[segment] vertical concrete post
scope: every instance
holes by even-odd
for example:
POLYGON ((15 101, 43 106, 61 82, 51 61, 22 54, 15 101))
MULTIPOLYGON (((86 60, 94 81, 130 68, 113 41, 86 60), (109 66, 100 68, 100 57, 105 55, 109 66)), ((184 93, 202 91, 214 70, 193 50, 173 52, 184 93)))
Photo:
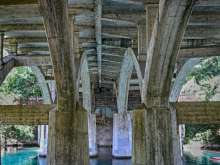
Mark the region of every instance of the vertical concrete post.
POLYGON ((145 139, 146 140, 147 135, 148 131, 147 133, 145 129, 146 113, 145 108, 139 108, 141 109, 136 109, 136 110, 132 112, 132 131, 133 129, 132 138, 133 142, 132 151, 132 163, 135 165, 145 165, 147 161, 146 158, 147 158, 146 153, 147 155, 146 143, 145 139))
POLYGON ((57 100, 57 108, 49 112, 49 125, 48 158, 48 165, 88 165, 89 163, 88 131, 88 119, 87 112, 83 108, 78 105, 76 97, 78 92, 76 89, 76 69, 74 56, 73 52, 73 21, 71 17, 69 17, 68 6, 68 1, 58 0, 38 0, 39 8, 41 15, 43 16, 45 29, 47 34, 47 38, 49 45, 52 62, 53 63, 54 75, 56 82, 56 86, 58 95, 57 100))
POLYGON ((131 120, 131 116, 129 113, 125 112, 125 113, 114 114, 113 119, 113 145, 112 154, 114 157, 121 158, 131 157, 132 149, 132 129, 131 120))
POLYGON ((88 114, 88 126, 89 142, 89 153, 90 157, 94 157, 97 156, 98 153, 97 148, 96 132, 96 115, 94 114, 90 114, 92 113, 88 114))
POLYGON ((82 58, 80 69, 81 68, 79 72, 80 72, 80 75, 77 75, 81 77, 82 87, 83 103, 83 107, 87 110, 88 114, 88 124, 89 142, 89 154, 92 158, 93 157, 97 156, 98 152, 97 150, 96 133, 96 115, 94 114, 92 114, 92 98, 91 85, 89 71, 88 67, 87 54, 85 51, 82 58))
POLYGON ((115 157, 131 157, 132 151, 132 133, 131 116, 127 111, 128 98, 129 86, 129 82, 134 66, 132 58, 129 53, 131 53, 129 48, 125 53, 120 72, 119 83, 117 101, 118 114, 114 114, 113 117, 113 142, 112 155, 115 157))

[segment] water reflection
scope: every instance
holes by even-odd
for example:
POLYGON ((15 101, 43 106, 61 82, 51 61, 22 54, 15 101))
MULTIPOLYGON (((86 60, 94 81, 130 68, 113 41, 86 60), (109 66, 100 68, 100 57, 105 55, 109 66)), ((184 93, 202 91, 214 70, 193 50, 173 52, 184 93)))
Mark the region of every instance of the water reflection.
MULTIPOLYGON (((41 158, 37 160, 36 158, 38 151, 38 149, 36 148, 29 148, 31 149, 26 149, 18 150, 10 149, 10 152, 4 153, 2 159, 2 165, 47 165, 47 159, 45 158, 41 158)), ((210 161, 210 158, 215 157, 220 157, 220 153, 218 152, 204 152, 204 154, 202 157, 196 158, 189 154, 185 154, 185 165, 220 165, 220 163, 214 163, 210 161)), ((107 157, 106 155, 106 157, 102 159, 98 158, 94 159, 90 159, 90 165, 132 165, 132 163, 130 159, 112 159, 112 157, 107 157)))
POLYGON ((90 159, 90 165, 132 165, 131 160, 129 159, 90 159))

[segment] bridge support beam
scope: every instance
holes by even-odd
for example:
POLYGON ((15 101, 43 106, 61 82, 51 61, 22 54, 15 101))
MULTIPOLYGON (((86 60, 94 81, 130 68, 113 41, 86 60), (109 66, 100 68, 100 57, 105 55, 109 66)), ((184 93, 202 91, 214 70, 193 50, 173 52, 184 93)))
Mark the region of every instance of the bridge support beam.
POLYGON ((51 165, 73 165, 71 164, 78 165, 86 165, 89 163, 88 154, 88 130, 87 119, 88 121, 87 113, 82 107, 78 106, 77 106, 76 110, 67 112, 51 111, 49 115, 49 145, 48 164, 51 165))
POLYGON ((123 113, 115 114, 114 113, 113 120, 113 145, 112 154, 114 157, 121 158, 131 157, 132 151, 132 131, 131 118, 131 114, 126 112, 123 113))

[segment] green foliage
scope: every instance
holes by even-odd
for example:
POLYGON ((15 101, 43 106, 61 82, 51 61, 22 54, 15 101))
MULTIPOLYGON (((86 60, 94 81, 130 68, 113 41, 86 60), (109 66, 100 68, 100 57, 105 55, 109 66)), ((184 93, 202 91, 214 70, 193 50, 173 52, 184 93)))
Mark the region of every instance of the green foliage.
POLYGON ((220 144, 220 136, 218 132, 220 127, 220 125, 213 124, 205 125, 194 125, 188 124, 186 125, 185 138, 185 143, 189 143, 190 140, 195 139, 201 141, 203 141, 204 144, 220 144))
POLYGON ((38 97, 42 96, 41 91, 36 78, 29 67, 17 67, 19 68, 15 68, 8 76, 0 88, 0 92, 3 92, 7 94, 13 94, 18 95, 21 99, 25 99, 25 100, 31 97, 38 97))
POLYGON ((13 139, 21 142, 24 141, 30 141, 34 140, 34 128, 36 127, 32 126, 15 125, 0 125, 0 136, 1 134, 2 138, 7 139, 13 139))
POLYGON ((188 81, 189 80, 193 78, 194 78, 196 82, 200 87, 201 85, 201 89, 205 91, 206 95, 205 97, 207 101, 209 100, 216 94, 217 84, 214 84, 214 86, 211 85, 209 81, 212 78, 220 75, 220 57, 213 57, 204 60, 198 65, 197 65, 188 77, 188 81))

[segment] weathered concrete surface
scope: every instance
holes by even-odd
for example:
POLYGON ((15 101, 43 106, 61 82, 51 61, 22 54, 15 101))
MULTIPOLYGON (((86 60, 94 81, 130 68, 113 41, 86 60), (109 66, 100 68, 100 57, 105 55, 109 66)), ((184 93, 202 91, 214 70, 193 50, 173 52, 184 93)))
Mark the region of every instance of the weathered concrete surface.
POLYGON ((113 132, 113 125, 112 121, 108 121, 104 123, 97 123, 97 145, 100 147, 110 147, 112 146, 113 132))
POLYGON ((89 155, 92 157, 97 156, 98 152, 97 150, 96 135, 96 115, 94 114, 88 114, 88 126, 89 142, 89 155))
POLYGON ((172 136, 171 117, 171 113, 169 109, 156 107, 152 108, 145 108, 143 107, 138 110, 134 111, 133 116, 133 151, 133 155, 132 159, 134 165, 174 165, 173 154, 172 136))
POLYGON ((1 124, 5 124, 30 125, 40 125, 47 124, 48 122, 48 117, 49 111, 55 106, 53 105, 1 105, 0 108, 0 120, 1 124))
POLYGON ((74 111, 64 112, 55 111, 51 111, 49 117, 49 137, 48 160, 48 165, 87 165, 89 164, 89 160, 88 137, 88 118, 87 113, 84 109, 79 106, 76 107, 78 108, 74 111))
POLYGON ((146 116, 146 112, 144 108, 142 110, 141 108, 132 112, 132 131, 133 129, 132 136, 132 141, 133 139, 132 146, 132 163, 135 165, 145 165, 147 161, 146 158, 147 160, 146 153, 147 155, 146 145, 146 141, 145 141, 147 134, 145 128, 146 116))
POLYGON ((114 114, 113 119, 113 138, 112 155, 115 157, 131 157, 132 153, 132 131, 131 118, 131 114, 126 112, 127 113, 114 114))
POLYGON ((189 17, 191 13, 194 0, 166 0, 159 4, 159 11, 156 19, 151 37, 150 43, 148 48, 145 72, 143 88, 143 99, 146 106, 150 108, 152 106, 168 106, 168 99, 170 91, 173 76, 173 72, 175 67, 176 58, 179 51, 181 41, 184 34, 189 17))
POLYGON ((178 124, 187 124, 185 123, 192 124, 211 124, 209 123, 215 124, 219 124, 220 122, 220 112, 219 108, 220 106, 220 102, 218 101, 212 101, 210 102, 182 102, 172 103, 175 108, 176 108, 177 112, 177 120, 178 124))

